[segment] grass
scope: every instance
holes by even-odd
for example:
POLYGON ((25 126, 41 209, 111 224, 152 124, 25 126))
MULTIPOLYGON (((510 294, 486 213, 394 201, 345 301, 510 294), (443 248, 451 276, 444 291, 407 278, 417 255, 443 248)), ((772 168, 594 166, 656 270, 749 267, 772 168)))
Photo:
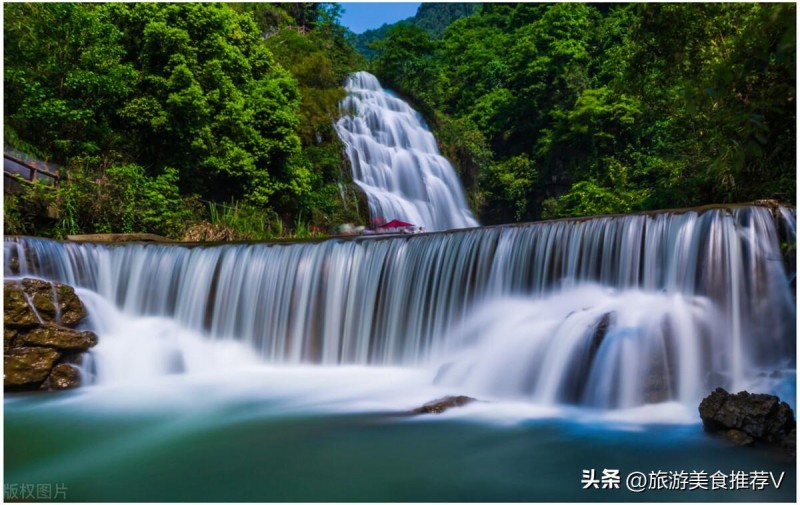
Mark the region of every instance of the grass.
POLYGON ((302 217, 302 213, 298 214, 291 228, 286 226, 281 218, 273 210, 265 210, 237 202, 232 202, 228 205, 209 203, 209 223, 202 229, 197 229, 189 239, 198 240, 253 240, 294 239, 317 238, 325 235, 312 227, 302 217))

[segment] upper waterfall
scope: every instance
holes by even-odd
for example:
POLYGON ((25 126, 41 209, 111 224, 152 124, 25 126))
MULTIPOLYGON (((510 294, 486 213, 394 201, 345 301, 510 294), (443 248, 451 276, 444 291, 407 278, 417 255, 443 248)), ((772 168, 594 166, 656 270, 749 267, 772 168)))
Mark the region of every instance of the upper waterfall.
POLYGON ((478 225, 468 206, 459 180, 452 166, 439 152, 435 139, 418 113, 406 103, 383 89, 375 76, 366 72, 357 72, 348 77, 346 87, 348 95, 340 105, 342 117, 335 125, 336 131, 346 146, 346 152, 352 167, 354 181, 365 191, 368 199, 371 219, 380 220, 400 219, 432 231, 474 227, 478 225))

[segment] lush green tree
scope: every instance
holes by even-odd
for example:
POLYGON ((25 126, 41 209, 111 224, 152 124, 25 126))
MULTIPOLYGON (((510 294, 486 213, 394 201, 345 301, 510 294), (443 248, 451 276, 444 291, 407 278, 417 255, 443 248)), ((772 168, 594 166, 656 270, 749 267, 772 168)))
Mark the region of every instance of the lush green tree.
POLYGON ((412 24, 401 23, 394 26, 388 30, 385 38, 374 43, 373 48, 378 52, 373 62, 374 70, 381 75, 386 84, 402 92, 407 91, 412 92, 416 100, 431 108, 436 102, 436 98, 439 94, 439 70, 434 55, 437 44, 424 30, 412 24))
POLYGON ((183 190, 197 192, 214 200, 246 198, 260 205, 269 205, 274 195, 286 192, 297 195, 306 191, 307 173, 290 160, 299 152, 300 144, 296 134, 299 94, 292 76, 278 65, 261 41, 260 34, 251 16, 239 13, 223 5, 205 4, 114 4, 109 7, 116 22, 126 30, 126 53, 142 74, 135 97, 119 111, 125 126, 136 135, 134 143, 146 147, 137 160, 147 166, 162 164, 179 169, 183 190))
MULTIPOLYGON (((311 192, 311 170, 303 158, 299 132, 301 96, 296 79, 276 62, 266 45, 252 13, 223 4, 139 4, 11 4, 5 7, 5 115, 8 140, 72 169, 79 159, 92 180, 103 179, 114 166, 140 165, 153 180, 166 177, 184 194, 194 194, 212 201, 244 200, 260 208, 272 207, 283 215, 295 215, 299 202, 311 192)), ((311 3, 301 9, 304 15, 314 12, 313 22, 332 23, 328 10, 311 3)), ((291 19, 287 13, 277 19, 291 19)))
POLYGON ((126 136, 114 128, 118 109, 134 92, 138 74, 134 66, 125 61, 125 52, 122 41, 123 35, 103 8, 71 3, 40 4, 32 3, 4 4, 4 112, 5 126, 14 138, 34 147, 45 157, 63 162, 71 156, 86 154, 104 154, 117 149, 126 136))
POLYGON ((359 217, 357 205, 350 206, 342 194, 352 193, 354 189, 349 171, 344 170, 345 161, 340 141, 332 126, 339 117, 339 103, 346 96, 342 85, 347 75, 363 66, 363 61, 348 42, 346 30, 339 24, 341 9, 337 4, 319 4, 311 31, 302 34, 292 29, 282 29, 267 39, 266 44, 278 62, 291 73, 297 81, 301 100, 298 112, 299 121, 297 130, 302 144, 302 153, 295 159, 309 170, 310 191, 285 203, 284 208, 292 208, 295 216, 299 215, 320 227, 328 228, 343 222, 363 221, 367 216, 359 217))
MULTIPOLYGON (((620 212, 776 197, 792 201, 795 189, 795 5, 785 4, 641 4, 617 5, 559 4, 484 4, 478 12, 449 24, 439 45, 411 44, 409 33, 388 34, 378 48, 376 72, 416 101, 425 103, 446 152, 459 153, 472 141, 458 137, 472 135, 471 129, 443 128, 465 119, 482 135, 492 153, 483 159, 475 185, 467 188, 483 219, 490 222, 573 215, 595 212, 620 212), (423 55, 432 75, 417 83, 403 67, 415 65, 423 55)), ((469 157, 455 156, 457 164, 471 163, 469 157)), ((476 173, 472 165, 461 173, 476 173)))

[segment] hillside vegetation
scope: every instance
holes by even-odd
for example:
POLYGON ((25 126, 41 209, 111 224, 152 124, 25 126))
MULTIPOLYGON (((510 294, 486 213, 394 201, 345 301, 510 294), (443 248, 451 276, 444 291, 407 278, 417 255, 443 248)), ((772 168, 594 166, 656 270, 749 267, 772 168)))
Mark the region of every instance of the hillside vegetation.
POLYGON ((339 192, 348 185, 339 144, 332 131, 345 75, 360 66, 360 58, 344 40, 344 30, 338 23, 339 6, 316 4, 6 4, 4 29, 5 143, 64 166, 64 182, 58 192, 39 190, 6 199, 6 232, 48 234, 58 236, 81 232, 148 231, 180 238, 193 223, 247 229, 241 238, 262 238, 289 233, 307 233, 312 225, 322 229, 335 221, 355 219, 355 207, 344 204, 339 192), (35 221, 31 207, 56 205, 60 219, 54 223, 35 221), (304 26, 303 35, 290 27, 304 26))
POLYGON ((791 4, 662 4, 596 5, 564 3, 560 4, 484 4, 476 14, 456 20, 439 40, 417 26, 402 23, 388 29, 383 39, 374 44, 373 70, 385 84, 410 97, 430 118, 446 154, 457 162, 474 204, 483 221, 493 223, 739 201, 770 197, 794 202, 796 169, 795 140, 795 6, 791 4))
POLYGON ((62 237, 74 233, 147 232, 188 239, 254 239, 322 234, 345 222, 368 222, 332 123, 337 119, 346 74, 367 68, 427 116, 445 155, 456 165, 478 219, 487 224, 775 198, 793 203, 796 189, 796 7, 792 4, 443 4, 423 4, 414 18, 355 36, 338 23, 342 7, 336 4, 208 3, 16 3, 4 5, 4 143, 63 167, 58 191, 36 186, 4 199, 5 233, 62 237))

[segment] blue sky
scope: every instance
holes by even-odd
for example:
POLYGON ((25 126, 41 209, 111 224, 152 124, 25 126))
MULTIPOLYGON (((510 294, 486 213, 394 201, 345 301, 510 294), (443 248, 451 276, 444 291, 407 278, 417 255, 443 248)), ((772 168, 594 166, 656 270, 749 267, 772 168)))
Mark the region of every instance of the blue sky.
POLYGON ((362 3, 340 2, 340 4, 345 11, 341 18, 341 24, 346 27, 350 28, 354 33, 359 34, 367 30, 377 28, 386 23, 392 23, 410 17, 414 16, 420 3, 392 3, 386 2, 362 3))

